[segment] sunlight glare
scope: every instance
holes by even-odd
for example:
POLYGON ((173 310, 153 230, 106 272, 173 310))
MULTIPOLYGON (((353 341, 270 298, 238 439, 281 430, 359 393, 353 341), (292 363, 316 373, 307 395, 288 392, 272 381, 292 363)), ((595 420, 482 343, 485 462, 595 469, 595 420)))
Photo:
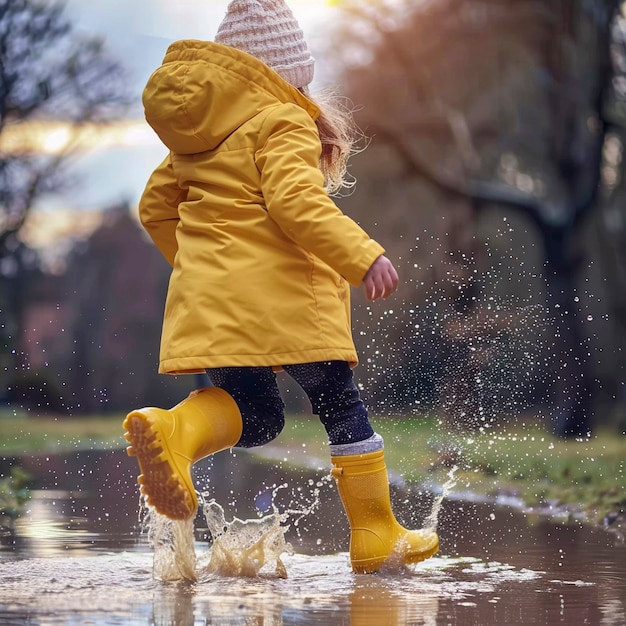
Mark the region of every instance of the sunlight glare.
POLYGON ((22 154, 37 153, 51 155, 62 154, 70 149, 81 151, 104 150, 113 147, 123 147, 160 146, 157 136, 143 120, 128 120, 104 125, 86 124, 76 127, 64 122, 32 122, 12 125, 7 127, 0 136, 0 151, 10 154, 22 154))
POLYGON ((61 152, 66 148, 70 141, 71 137, 70 131, 65 125, 54 129, 45 136, 42 143, 42 148, 45 153, 52 154, 57 154, 61 152))

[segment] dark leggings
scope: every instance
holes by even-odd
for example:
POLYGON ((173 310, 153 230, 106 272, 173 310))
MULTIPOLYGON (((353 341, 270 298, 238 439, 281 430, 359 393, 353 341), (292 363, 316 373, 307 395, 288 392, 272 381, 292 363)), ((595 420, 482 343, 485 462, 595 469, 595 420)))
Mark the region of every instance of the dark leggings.
MULTIPOLYGON (((342 361, 332 361, 282 366, 284 370, 301 386, 311 403, 313 411, 320 419, 326 430, 331 445, 345 444, 362 441, 372 436, 374 432, 369 422, 367 410, 353 381, 352 371, 347 363, 342 361)), ((284 427, 284 404, 279 392, 275 373, 271 367, 228 367, 207 369, 207 373, 213 385, 224 389, 234 398, 241 412, 243 423, 243 432, 237 447, 251 447, 263 445, 277 437, 284 427)))

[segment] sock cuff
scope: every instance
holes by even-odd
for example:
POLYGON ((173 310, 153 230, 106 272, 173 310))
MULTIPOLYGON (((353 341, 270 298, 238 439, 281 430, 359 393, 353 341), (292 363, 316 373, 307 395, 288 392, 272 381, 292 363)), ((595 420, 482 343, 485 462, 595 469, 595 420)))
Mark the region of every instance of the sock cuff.
POLYGON ((378 451, 384 449, 384 440, 379 434, 375 433, 370 437, 362 441, 345 444, 330 445, 330 453, 332 457, 339 456, 346 456, 351 455, 364 454, 378 451))

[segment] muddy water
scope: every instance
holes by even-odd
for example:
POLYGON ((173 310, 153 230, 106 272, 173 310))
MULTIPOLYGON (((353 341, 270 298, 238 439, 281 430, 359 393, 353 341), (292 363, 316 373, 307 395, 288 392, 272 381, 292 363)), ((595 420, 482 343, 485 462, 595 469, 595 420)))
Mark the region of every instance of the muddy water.
MULTIPOLYGON (((626 625, 626 549, 622 535, 536 518, 514 509, 447 498, 439 514, 440 554, 424 563, 406 569, 359 576, 350 572, 347 553, 347 526, 326 467, 292 471, 282 465, 257 459, 243 452, 221 454, 197 467, 198 479, 222 507, 227 518, 259 519, 258 511, 270 511, 272 501, 279 509, 314 510, 306 516, 291 516, 285 538, 294 549, 281 557, 288 577, 279 577, 274 569, 251 577, 229 577, 202 568, 197 581, 162 582, 155 578, 153 551, 138 517, 139 503, 134 484, 135 466, 122 450, 24 459, 21 464, 38 477, 27 515, 18 521, 13 535, 0 538, 0 625, 201 625, 255 625, 342 624, 355 626, 551 624, 626 625)), ((396 514, 406 525, 419 525, 431 511, 433 498, 402 487, 393 490, 396 514)), ((210 554, 207 525, 200 514, 195 522, 194 550, 201 558, 210 554)), ((0 474, 5 474, 12 460, 0 460, 0 474)))

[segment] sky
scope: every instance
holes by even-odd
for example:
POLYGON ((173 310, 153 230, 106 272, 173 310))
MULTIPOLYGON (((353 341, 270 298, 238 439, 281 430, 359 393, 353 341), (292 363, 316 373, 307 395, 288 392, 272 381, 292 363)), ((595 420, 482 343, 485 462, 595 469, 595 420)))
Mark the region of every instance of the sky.
MULTIPOLYGON (((110 52, 125 63, 131 73, 131 92, 136 94, 136 104, 133 114, 135 121, 132 144, 115 145, 105 142, 80 155, 72 172, 80 185, 70 193, 60 197, 43 199, 40 209, 102 209, 124 202, 136 205, 149 175, 166 155, 166 150, 142 119, 140 102, 141 92, 150 74, 160 63, 169 44, 177 39, 186 38, 212 40, 225 13, 229 0, 101 0, 89 2, 82 0, 66 0, 66 13, 80 33, 104 35, 110 52)), ((318 60, 317 69, 319 74, 320 64, 321 40, 324 22, 331 18, 333 10, 326 0, 290 0, 289 4, 301 25, 313 54, 318 60)))
MULTIPOLYGON (((177 39, 187 38, 198 39, 213 39, 227 8, 228 0, 99 0, 93 3, 82 0, 68 0, 66 5, 70 15, 75 19, 78 27, 92 33, 99 33, 105 35, 111 47, 129 61, 137 71, 137 77, 143 85, 151 70, 158 65, 168 44, 177 39)), ((313 50, 318 39, 315 35, 333 10, 326 0, 290 0, 289 4, 302 27, 313 50)))

